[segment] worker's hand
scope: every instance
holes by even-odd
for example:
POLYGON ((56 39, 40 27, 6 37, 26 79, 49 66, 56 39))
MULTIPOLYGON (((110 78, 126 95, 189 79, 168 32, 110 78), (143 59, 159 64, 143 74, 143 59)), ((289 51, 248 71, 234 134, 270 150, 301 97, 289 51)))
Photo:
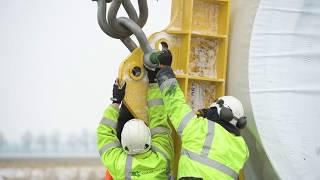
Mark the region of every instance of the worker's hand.
POLYGON ((117 79, 114 84, 113 87, 113 95, 111 99, 113 103, 115 103, 120 104, 124 98, 125 94, 126 83, 122 86, 124 87, 120 87, 119 84, 118 79, 117 79))
POLYGON ((197 117, 203 117, 207 118, 208 117, 208 113, 209 109, 207 108, 202 108, 204 109, 199 109, 196 113, 197 117))
POLYGON ((156 83, 156 75, 160 69, 161 68, 156 68, 154 71, 149 69, 145 67, 146 71, 147 71, 147 75, 149 80, 149 83, 156 83))
POLYGON ((198 118, 200 116, 206 118, 210 120, 215 121, 218 119, 219 119, 219 114, 218 116, 217 108, 215 107, 211 107, 209 108, 199 109, 196 114, 197 114, 198 118))
POLYGON ((165 48, 161 51, 156 52, 152 54, 151 54, 150 58, 152 63, 157 64, 159 64, 161 66, 171 66, 172 62, 172 55, 170 50, 165 48))
POLYGON ((160 54, 158 58, 159 58, 159 63, 160 65, 164 65, 171 66, 172 62, 172 55, 170 50, 168 49, 163 49, 160 54))
POLYGON ((165 66, 171 66, 172 62, 172 55, 170 50, 166 48, 165 47, 162 51, 158 51, 151 54, 150 58, 151 62, 158 65, 158 67, 154 69, 156 70, 151 70, 147 68, 145 68, 148 74, 149 83, 155 83, 156 81, 156 76, 158 72, 160 69, 161 68, 165 66))
MULTIPOLYGON (((157 82, 159 85, 160 86, 166 81, 170 79, 175 79, 176 77, 171 67, 169 66, 163 66, 159 71, 156 76, 157 82)), ((172 81, 172 85, 175 84, 175 81, 172 81)))

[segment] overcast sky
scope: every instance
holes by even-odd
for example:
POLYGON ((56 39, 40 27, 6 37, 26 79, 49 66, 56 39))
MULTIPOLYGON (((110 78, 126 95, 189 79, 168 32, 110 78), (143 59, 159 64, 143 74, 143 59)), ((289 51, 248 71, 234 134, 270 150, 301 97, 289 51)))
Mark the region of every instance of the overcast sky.
MULTIPOLYGON (((85 128, 91 131, 95 131, 104 109, 110 102, 113 81, 116 77, 119 63, 130 54, 121 42, 105 35, 100 29, 96 20, 97 4, 89 0, 57 0, 51 1, 29 0, 11 0, 2 2, 0 8, 0 19, 1 25, 0 36, 0 130, 10 141, 17 141, 23 132, 30 130, 36 134, 57 131, 65 134, 78 132, 85 128)), ((147 35, 163 29, 169 24, 171 0, 148 0, 149 6, 149 18, 144 30, 147 35)))

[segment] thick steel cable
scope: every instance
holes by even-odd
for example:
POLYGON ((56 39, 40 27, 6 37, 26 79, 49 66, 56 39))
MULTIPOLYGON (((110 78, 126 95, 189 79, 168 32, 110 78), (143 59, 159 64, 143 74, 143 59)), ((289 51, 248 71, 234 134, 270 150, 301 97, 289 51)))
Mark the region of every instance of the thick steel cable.
MULTIPOLYGON (((139 12, 139 18, 136 20, 132 18, 129 19, 131 19, 135 21, 141 28, 146 24, 148 17, 148 7, 147 0, 138 0, 139 12)), ((123 0, 122 3, 129 16, 130 17, 130 16, 129 12, 133 14, 137 14, 134 7, 131 2, 130 0, 123 0)))
POLYGON ((110 26, 106 19, 106 10, 107 6, 106 4, 106 0, 99 0, 97 1, 98 7, 97 17, 98 19, 98 23, 103 32, 109 36, 117 39, 124 38, 124 36, 122 36, 118 33, 113 31, 113 30, 110 26))
POLYGON ((132 32, 136 37, 139 42, 140 45, 144 53, 151 53, 152 51, 152 49, 149 43, 145 34, 139 26, 132 20, 128 18, 124 17, 121 17, 116 20, 121 24, 121 25, 132 32))
POLYGON ((130 0, 123 0, 122 3, 122 4, 130 19, 132 19, 134 22, 138 23, 138 16, 136 11, 130 0))
POLYGON ((155 50, 152 49, 148 41, 146 36, 142 30, 135 22, 128 18, 124 17, 121 17, 116 20, 121 24, 121 25, 125 27, 132 32, 133 32, 139 42, 140 46, 142 49, 144 53, 144 65, 149 69, 153 70, 158 66, 150 61, 150 56, 155 50))
POLYGON ((138 19, 136 11, 130 0, 98 0, 98 22, 100 27, 104 33, 113 38, 120 39, 127 48, 132 52, 137 46, 135 42, 130 38, 130 35, 134 34, 139 42, 140 45, 145 54, 151 54, 152 50, 151 46, 150 46, 144 33, 141 28, 145 25, 148 17, 148 11, 147 0, 138 0, 140 14, 138 19), (117 18, 117 14, 122 3, 130 18, 123 17, 117 18), (107 7, 106 2, 112 2, 109 8, 108 17, 106 19, 107 7))
POLYGON ((130 38, 130 35, 134 33, 130 33, 126 36, 123 36, 114 31, 110 26, 106 19, 106 8, 107 10, 106 0, 98 0, 98 11, 97 15, 98 19, 98 23, 103 32, 109 36, 113 38, 120 39, 127 48, 132 52, 137 46, 135 42, 130 38))
POLYGON ((131 33, 130 32, 128 29, 127 29, 121 26, 117 19, 117 15, 119 10, 122 3, 122 0, 113 0, 111 4, 108 12, 107 19, 109 24, 112 28, 113 30, 118 32, 120 34, 124 36, 131 33))
POLYGON ((137 47, 136 43, 130 38, 130 36, 123 39, 120 39, 125 46, 127 47, 130 52, 135 51, 133 50, 137 48, 137 47))

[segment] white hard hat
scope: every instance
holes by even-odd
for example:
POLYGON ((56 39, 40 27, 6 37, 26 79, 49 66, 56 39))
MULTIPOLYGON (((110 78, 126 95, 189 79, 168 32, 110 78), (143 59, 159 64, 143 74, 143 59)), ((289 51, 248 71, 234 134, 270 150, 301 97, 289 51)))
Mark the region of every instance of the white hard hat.
POLYGON ((244 109, 242 103, 236 98, 232 96, 223 96, 219 98, 218 99, 218 100, 209 106, 212 107, 216 107, 218 111, 218 112, 220 116, 221 109, 224 107, 230 109, 232 111, 231 116, 231 117, 229 120, 230 123, 237 127, 243 129, 246 124, 246 118, 244 115, 244 109))
POLYGON ((150 149, 151 145, 151 134, 150 130, 146 125, 143 120, 137 119, 132 119, 125 123, 121 135, 121 141, 123 149, 129 154, 140 154, 146 152, 150 149))

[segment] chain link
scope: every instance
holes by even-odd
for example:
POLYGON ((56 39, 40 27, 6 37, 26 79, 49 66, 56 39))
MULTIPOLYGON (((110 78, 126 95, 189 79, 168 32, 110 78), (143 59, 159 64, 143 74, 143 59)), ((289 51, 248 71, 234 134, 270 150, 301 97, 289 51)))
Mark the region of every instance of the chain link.
POLYGON ((138 0, 139 10, 139 18, 135 9, 130 0, 92 0, 97 1, 98 5, 98 22, 100 27, 104 33, 113 38, 120 39, 125 46, 132 52, 137 46, 135 42, 129 37, 134 34, 138 41, 140 46, 144 53, 144 64, 150 69, 154 69, 156 65, 150 62, 149 58, 151 54, 155 51, 150 46, 145 34, 142 30, 143 26, 145 25, 148 18, 148 7, 147 0, 138 0), (117 17, 118 12, 122 4, 125 10, 129 17, 117 17), (107 12, 107 3, 111 3, 110 5, 108 15, 107 12))
POLYGON ((127 27, 121 25, 117 18, 117 14, 122 4, 129 17, 128 19, 137 24, 141 29, 145 24, 148 17, 148 6, 146 0, 139 0, 138 2, 140 15, 138 16, 136 11, 130 0, 93 0, 98 2, 98 22, 100 27, 104 33, 111 37, 116 39, 120 39, 126 46, 132 52, 137 46, 133 40, 129 37, 134 33, 127 27), (108 21, 106 17, 107 11, 107 3, 111 3, 108 14, 108 21))

